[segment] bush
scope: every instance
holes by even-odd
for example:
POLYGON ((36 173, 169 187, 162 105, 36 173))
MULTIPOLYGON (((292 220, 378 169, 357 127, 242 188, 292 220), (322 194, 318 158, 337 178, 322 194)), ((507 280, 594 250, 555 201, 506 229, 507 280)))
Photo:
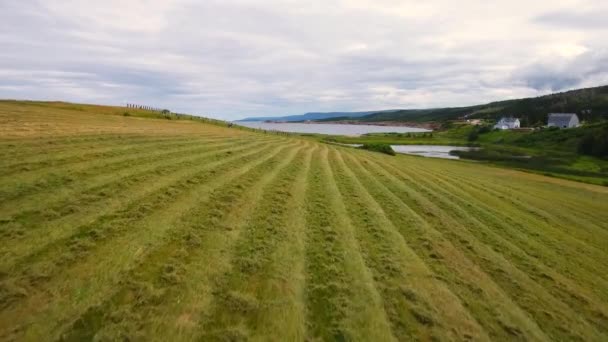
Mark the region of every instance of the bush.
POLYGON ((582 154, 589 155, 597 157, 608 157, 608 127, 596 128, 598 129, 589 130, 580 140, 578 146, 578 152, 582 154))
POLYGON ((359 148, 363 149, 378 152, 394 156, 396 154, 395 152, 389 144, 375 143, 366 143, 359 148))
POLYGON ((467 139, 469 140, 467 141, 475 141, 479 138, 479 134, 477 130, 475 129, 473 129, 468 135, 467 139))
POLYGON ((484 125, 479 127, 478 132, 480 134, 484 134, 492 131, 493 126, 484 125))

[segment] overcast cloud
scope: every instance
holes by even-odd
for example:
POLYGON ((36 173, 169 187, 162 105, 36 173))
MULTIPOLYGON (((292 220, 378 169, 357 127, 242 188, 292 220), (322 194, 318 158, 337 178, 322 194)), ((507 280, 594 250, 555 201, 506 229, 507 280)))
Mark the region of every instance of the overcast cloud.
POLYGON ((0 0, 0 98, 60 100, 118 105, 133 102, 226 119, 303 113, 309 111, 344 111, 469 105, 509 98, 535 96, 561 90, 608 84, 608 2, 596 0, 483 1, 475 0, 452 1, 350 0, 298 1, 262 0, 116 0, 94 1, 66 0, 0 0))

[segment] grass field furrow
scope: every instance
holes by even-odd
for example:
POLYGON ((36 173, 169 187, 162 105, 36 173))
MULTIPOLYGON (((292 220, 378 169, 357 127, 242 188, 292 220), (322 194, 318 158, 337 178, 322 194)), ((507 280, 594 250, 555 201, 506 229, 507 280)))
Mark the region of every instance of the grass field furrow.
POLYGON ((98 135, 75 136, 69 135, 63 137, 57 136, 44 139, 39 137, 34 139, 19 138, 0 142, 0 156, 7 158, 2 165, 12 165, 24 162, 29 159, 38 160, 59 158, 61 154, 66 152, 73 153, 72 148, 77 147, 80 149, 85 149, 107 147, 125 143, 132 144, 153 139, 159 141, 171 141, 175 139, 189 139, 206 137, 208 135, 194 136, 190 135, 186 136, 154 136, 139 134, 102 134, 98 135), (20 157, 20 160, 10 160, 9 157, 20 157))
POLYGON ((409 247, 390 220, 388 220, 382 206, 369 193, 365 187, 344 161, 340 152, 335 151, 332 164, 337 184, 343 199, 349 198, 347 208, 355 229, 355 233, 367 264, 373 272, 376 285, 383 299, 384 306, 393 327, 393 331, 399 340, 410 339, 463 339, 472 338, 482 340, 488 339, 484 332, 459 301, 441 282, 437 280, 417 254, 409 247), (438 317, 450 326, 460 326, 458 331, 444 329, 435 322, 432 317, 438 317), (452 308, 449 312, 442 308, 446 305, 452 308), (425 287, 419 286, 424 283, 425 287))
MULTIPOLYGON (((0 184, 1 187, 16 189, 12 192, 5 191, 0 193, 0 199, 7 200, 12 200, 35 193, 34 194, 54 188, 72 187, 74 182, 85 180, 89 177, 99 175, 106 175, 106 177, 114 171, 123 169, 127 169, 131 166, 148 161, 154 161, 166 157, 172 158, 186 155, 194 153, 198 150, 210 148, 203 144, 178 143, 162 149, 147 149, 137 153, 128 154, 114 158, 104 158, 81 161, 75 164, 59 165, 30 172, 26 172, 7 178, 7 184, 0 184)), ((227 141, 217 143, 220 144, 230 142, 230 139, 226 139, 227 141)))
POLYGON ((151 251, 139 262, 144 267, 137 267, 128 272, 127 280, 119 290, 101 305, 90 308, 63 336, 68 340, 79 340, 86 336, 111 336, 115 339, 134 338, 138 329, 147 331, 158 340, 176 339, 180 336, 192 336, 198 333, 197 324, 201 301, 210 301, 204 294, 211 296, 204 287, 208 286, 207 282, 201 282, 220 272, 222 268, 217 253, 227 253, 232 239, 248 215, 237 209, 257 204, 251 197, 262 191, 262 187, 277 174, 272 170, 278 165, 287 164, 295 154, 297 148, 293 148, 274 157, 264 159, 254 165, 232 171, 230 177, 223 181, 221 186, 210 192, 206 197, 174 223, 167 242, 151 251), (118 322, 110 315, 99 314, 103 312, 122 312, 126 318, 118 322), (175 302, 187 304, 189 309, 185 312, 175 310, 175 302), (136 304, 129 300, 134 297, 138 298, 136 304), (219 267, 208 267, 209 262, 219 267), (185 322, 184 315, 189 315, 189 319, 185 322), (224 217, 224 213, 235 214, 224 217), (287 158, 281 161, 278 156, 287 158), (212 263, 217 258, 218 263, 212 263), (186 273, 191 277, 185 278, 186 273))
MULTIPOLYGON (((459 199, 441 192, 442 187, 432 183, 426 183, 422 180, 405 176, 404 180, 408 185, 416 188, 425 196, 451 212, 454 216, 447 218, 444 224, 436 226, 455 244, 502 288, 521 308, 525 310, 537 321, 539 326, 552 338, 567 339, 578 338, 571 331, 576 331, 587 339, 597 339, 601 334, 585 319, 604 319, 600 312, 583 317, 577 314, 571 306, 546 291, 548 290, 536 281, 545 281, 550 282, 554 280, 541 273, 528 273, 518 267, 533 267, 535 262, 521 262, 521 255, 512 256, 511 244, 502 239, 486 224, 471 215, 471 205, 458 206, 459 199), (552 308, 550 313, 544 308, 552 308)), ((398 169, 392 169, 398 176, 403 177, 398 169)), ((517 334, 517 330, 512 331, 517 334)))
POLYGON ((60 203, 59 207, 53 208, 30 214, 29 220, 8 221, 8 225, 14 224, 15 230, 5 230, 3 236, 12 242, 0 247, 0 254, 2 258, 0 270, 10 266, 13 260, 19 260, 29 253, 33 253, 56 240, 67 237, 70 232, 75 231, 78 227, 96 223, 98 219, 111 214, 123 207, 130 207, 135 203, 158 191, 165 189, 178 180, 193 177, 199 172, 212 169, 229 162, 228 166, 237 164, 241 158, 248 158, 252 153, 261 152, 264 145, 257 147, 261 144, 257 142, 233 148, 215 151, 211 154, 202 154, 206 156, 185 164, 177 164, 181 169, 174 169, 174 165, 169 165, 162 168, 154 168, 152 172, 137 175, 137 179, 117 183, 115 190, 111 187, 101 188, 94 188, 89 192, 85 192, 83 198, 75 196, 74 200, 78 203, 78 211, 70 210, 77 204, 71 203, 60 203), (122 193, 128 194, 119 198, 107 197, 111 194, 118 195, 122 193), (140 182, 150 182, 153 184, 142 188, 140 182), (89 201, 91 207, 86 206, 89 201), (230 155, 225 154, 230 151, 230 155))
POLYGON ((0 341, 411 341, 608 341, 608 188, 462 160, 455 161, 400 155, 394 156, 322 142, 320 137, 249 130, 214 120, 113 107, 48 102, 0 101, 0 341))
MULTIPOLYGON (((201 177, 209 177, 235 167, 244 161, 253 160, 268 152, 273 147, 268 143, 255 142, 250 144, 231 147, 211 153, 203 153, 193 160, 182 164, 176 164, 182 168, 173 169, 174 164, 165 165, 141 176, 142 180, 152 183, 144 187, 133 180, 117 184, 117 189, 105 188, 100 198, 104 200, 98 207, 94 206, 91 210, 73 213, 69 208, 60 212, 59 217, 55 215, 42 215, 37 222, 28 222, 26 234, 34 234, 28 241, 32 242, 37 235, 46 242, 53 241, 54 234, 60 234, 79 227, 72 223, 82 223, 82 225, 93 225, 112 217, 121 212, 127 215, 134 208, 140 206, 145 208, 145 201, 150 198, 154 199, 165 192, 173 190, 174 185, 186 183, 192 184, 201 183, 201 177), (127 196, 123 196, 119 198, 106 198, 110 193, 106 191, 116 190, 115 194, 120 195, 120 186, 126 187, 133 186, 127 196), (42 228, 46 230, 42 232, 37 231, 42 228), (58 230, 56 224, 63 228, 58 230), (64 226, 68 224, 71 228, 64 226)), ((23 250, 31 250, 33 246, 29 246, 23 250)), ((95 188, 93 193, 99 190, 95 188)), ((28 242, 27 238, 23 241, 28 242)))
MULTIPOLYGON (((485 186, 501 188, 512 191, 517 196, 521 195, 534 197, 546 203, 554 217, 565 217, 573 221, 574 217, 558 214, 576 212, 585 215, 576 215, 575 217, 584 220, 590 219, 601 222, 603 219, 601 213, 605 203, 608 199, 608 188, 602 187, 585 187, 587 191, 585 197, 580 197, 580 183, 530 174, 517 171, 489 167, 482 169, 484 177, 478 177, 474 180, 485 186), (517 182, 496 181, 496 177, 510 179, 518 178, 517 182), (555 196, 556 186, 559 188, 560 196, 555 196)), ((453 176, 455 181, 462 179, 471 180, 471 174, 465 169, 458 168, 450 169, 442 167, 439 173, 445 175, 453 176)), ((580 226, 581 221, 575 221, 575 225, 580 226)))
POLYGON ((248 161, 255 162, 257 158, 269 152, 271 148, 263 148, 250 151, 244 155, 238 155, 229 159, 207 164, 203 167, 196 169, 185 169, 186 173, 182 172, 167 179, 157 187, 143 193, 138 200, 132 200, 115 211, 89 220, 84 220, 83 224, 78 226, 67 225, 57 229, 36 235, 26 242, 31 244, 12 251, 20 258, 5 258, 4 270, 16 270, 16 275, 2 280, 2 300, 3 306, 18 300, 34 286, 39 288, 41 284, 50 281, 55 274, 55 270, 63 268, 78 261, 84 255, 89 254, 94 247, 129 229, 132 224, 145 217, 157 207, 162 206, 166 200, 176 197, 191 187, 213 178, 248 161), (27 268, 22 268, 26 264, 31 266, 27 268))
MULTIPOLYGON (((152 136, 151 138, 132 142, 116 141, 112 144, 105 146, 83 146, 79 145, 73 146, 65 151, 41 154, 37 154, 35 158, 25 158, 19 151, 15 151, 21 156, 19 162, 1 166, 0 171, 7 175, 18 173, 20 176, 26 173, 33 173, 33 171, 55 167, 66 167, 64 166, 76 167, 80 163, 101 160, 105 161, 109 158, 118 158, 125 155, 130 155, 144 151, 155 150, 169 148, 173 146, 187 145, 203 141, 214 141, 195 137, 183 138, 172 138, 160 139, 152 136)), ((224 140, 221 137, 214 140, 224 140)))
POLYGON ((349 161, 355 165, 354 169, 358 176, 366 180, 370 193, 383 204, 384 211, 407 243, 438 277, 446 282, 453 293, 457 295, 472 315, 492 339, 510 339, 521 336, 527 340, 545 341, 549 339, 530 317, 514 303, 496 284, 441 233, 434 226, 435 222, 426 218, 431 212, 435 218, 441 210, 386 171, 361 156, 350 156, 349 161), (520 335, 513 335, 516 331, 513 327, 518 327, 520 335))
POLYGON ((306 162, 310 160, 311 147, 299 155, 289 164, 284 165, 276 176, 277 180, 268 185, 255 201, 259 203, 242 229, 232 249, 230 267, 216 280, 217 286, 213 291, 213 303, 203 326, 203 339, 223 339, 229 336, 241 334, 243 338, 266 341, 271 340, 298 340, 304 337, 304 314, 303 307, 297 308, 297 298, 288 299, 292 290, 284 280, 284 272, 289 272, 290 267, 284 267, 280 273, 275 262, 290 262, 286 260, 278 260, 274 258, 282 242, 286 242, 291 232, 287 230, 289 220, 292 216, 289 210, 298 204, 292 203, 297 195, 294 191, 297 185, 296 180, 300 174, 306 175, 306 162), (268 321, 264 322, 267 312, 275 310, 282 312, 290 306, 293 317, 285 316, 280 325, 286 334, 279 339, 271 333, 277 322, 268 321), (282 293, 287 299, 277 298, 282 293))
MULTIPOLYGON (((18 221, 31 216, 40 216, 40 212, 46 211, 50 204, 72 199, 87 192, 104 191, 113 191, 112 187, 122 182, 130 183, 143 181, 143 176, 151 172, 158 173, 169 173, 194 163, 204 157, 227 151, 239 141, 232 141, 228 140, 224 142, 200 147, 195 146, 164 152, 160 155, 155 154, 151 155, 135 156, 130 160, 116 164, 103 165, 95 169, 88 169, 84 172, 76 173, 71 172, 65 176, 67 184, 55 184, 46 188, 40 188, 37 181, 29 186, 24 184, 20 189, 21 193, 5 205, 0 204, 1 218, 6 221, 18 221), (42 207, 41 202, 45 203, 42 207)), ((51 211, 46 213, 52 217, 58 214, 51 211)), ((70 208, 70 205, 64 207, 64 211, 70 208)), ((255 143, 264 142, 260 140, 255 143)))
MULTIPOLYGON (((559 203, 554 199, 547 199, 521 190, 503 186, 494 182, 476 180, 474 181, 468 178, 450 174, 450 178, 467 183, 479 190, 500 198, 509 198, 511 202, 521 211, 530 213, 544 224, 550 225, 559 229, 558 235, 567 234, 578 240, 590 246, 580 246, 576 249, 586 253, 587 247, 603 250, 604 245, 600 242, 608 238, 608 231, 601 226, 603 222, 596 219, 589 213, 597 213, 598 208, 593 208, 591 203, 580 204, 575 207, 571 205, 576 202, 572 201, 565 203, 559 203), (585 213, 585 215, 574 218, 568 214, 573 211, 585 213), (591 206, 591 210, 587 209, 591 206)), ((607 196, 604 200, 608 200, 607 196)))
MULTIPOLYGON (((546 284, 552 286, 563 286, 563 290, 572 291, 593 298, 590 292, 574 288, 568 278, 574 273, 579 281, 584 281, 589 289, 594 289, 594 285, 599 284, 608 285, 602 277, 607 272, 601 268, 606 264, 593 262, 604 259, 602 253, 597 253, 583 244, 578 247, 586 250, 579 252, 578 258, 571 258, 577 251, 577 242, 570 239, 563 241, 556 240, 561 233, 544 222, 528 218, 527 212, 523 214, 521 219, 515 219, 517 212, 512 205, 502 205, 501 210, 495 210, 496 205, 492 205, 493 199, 481 191, 468 187, 466 192, 454 187, 441 177, 435 176, 436 183, 444 189, 449 189, 449 195, 453 201, 468 205, 471 213, 488 225, 496 227, 491 233, 500 237, 502 246, 506 240, 515 252, 509 255, 523 267, 529 268, 534 267, 532 274, 545 274, 556 281, 546 284), (533 225, 537 230, 533 233, 525 227, 533 225), (572 246, 572 250, 569 251, 560 246, 572 246), (596 268, 589 268, 592 264, 596 268), (541 240, 540 244, 536 240, 541 240)), ((536 280, 545 283, 547 277, 544 276, 536 280)), ((582 301, 594 301, 587 298, 581 298, 582 301)), ((606 293, 597 293, 601 296, 606 293)), ((524 211, 520 210, 520 214, 524 211)))
MULTIPOLYGON (((78 172, 70 170, 62 177, 66 180, 65 184, 38 184, 21 185, 21 189, 13 190, 13 193, 21 191, 21 196, 17 194, 16 197, 5 205, 0 204, 0 208, 4 214, 8 213, 12 215, 16 213, 32 210, 31 205, 41 202, 42 197, 47 203, 71 197, 78 193, 90 190, 96 187, 103 187, 119 181, 132 178, 137 179, 138 173, 144 173, 158 170, 159 166, 170 164, 174 165, 174 169, 179 169, 181 164, 195 161, 202 156, 215 154, 221 148, 245 141, 232 140, 225 141, 204 146, 192 147, 182 147, 175 150, 166 151, 159 155, 155 153, 148 155, 143 155, 132 160, 114 164, 110 163, 78 172), (9 207, 8 203, 17 204, 9 207)), ((55 173, 49 172, 50 176, 57 178, 55 173)), ((265 140, 258 140, 253 143, 261 143, 265 140)), ((35 209, 41 209, 36 204, 35 209)), ((40 176, 45 178, 45 173, 40 176)))
POLYGON ((283 338, 291 340, 304 340, 306 336, 306 316, 304 292, 304 267, 306 212, 306 196, 311 160, 318 148, 316 145, 315 148, 306 154, 301 169, 293 182, 291 200, 286 205, 286 212, 288 216, 284 219, 283 228, 285 234, 271 256, 272 260, 271 264, 274 275, 268 275, 269 280, 263 279, 264 283, 260 287, 258 298, 263 302, 274 302, 279 305, 270 305, 260 308, 261 312, 257 314, 258 318, 255 322, 255 339, 268 340, 274 339, 279 340, 283 338), (276 331, 285 330, 285 335, 280 338, 276 335, 276 331), (275 318, 281 317, 282 321, 275 318))
POLYGON ((155 158, 159 159, 167 157, 172 157, 174 153, 179 153, 186 154, 190 150, 196 147, 201 148, 201 147, 225 144, 231 141, 237 141, 237 139, 223 139, 213 140, 191 139, 189 140, 180 140, 174 143, 168 142, 158 142, 141 147, 121 151, 112 155, 108 154, 103 156, 91 155, 84 158, 62 161, 32 169, 27 171, 21 170, 16 174, 12 176, 12 184, 19 183, 25 185, 29 183, 35 183, 42 191, 46 176, 57 177, 64 176, 67 178, 64 186, 70 186, 73 181, 92 175, 98 174, 104 172, 109 173, 113 171, 155 158))
POLYGON ((373 277, 366 265, 361 254, 361 249, 353 235, 353 230, 343 204, 338 197, 338 193, 328 161, 328 148, 324 147, 320 154, 312 159, 307 195, 305 273, 305 290, 307 318, 307 340, 371 340, 376 339, 386 341, 395 340, 379 294, 374 285, 373 277))
MULTIPOLYGON (((184 182, 182 188, 174 187, 172 191, 166 192, 155 197, 152 202, 138 206, 126 212, 120 226, 115 226, 120 217, 111 221, 112 227, 99 227, 106 230, 96 234, 91 239, 91 233, 76 238, 78 249, 78 260, 68 260, 70 267, 64 267, 62 278, 55 276, 46 280, 44 286, 38 285, 39 290, 27 297, 25 301, 21 300, 19 305, 12 305, 10 310, 5 310, 0 317, 0 322, 3 322, 2 315, 7 314, 16 319, 25 316, 30 319, 22 323, 29 327, 25 338, 35 338, 59 333, 57 327, 45 325, 47 315, 63 317, 56 324, 66 324, 66 320, 75 319, 92 305, 100 301, 124 277, 124 273, 136 265, 137 261, 145 258, 146 254, 160 244, 166 243, 167 235, 176 220, 186 213, 216 188, 222 186, 223 182, 212 182, 215 172, 207 175, 207 182, 200 181, 194 183, 184 182), (61 295, 52 296, 50 300, 40 301, 47 296, 47 290, 61 295), (108 258, 98 259, 104 255, 112 255, 108 258), (105 233, 102 242, 98 237, 105 233), (145 211, 152 214, 144 215, 145 211)), ((237 175, 241 174, 261 163, 274 157, 290 146, 281 144, 263 157, 248 161, 241 158, 240 166, 230 171, 237 175)), ((9 333, 21 334, 18 328, 9 333)), ((0 325, 0 331, 4 331, 4 327, 0 325)))
MULTIPOLYGON (((495 202, 497 197, 487 196, 486 192, 471 186, 466 187, 466 191, 462 190, 464 182, 457 187, 450 183, 442 176, 424 171, 417 172, 427 175, 423 182, 431 178, 435 180, 432 185, 441 184, 438 188, 456 201, 468 206, 472 209, 471 213, 476 213, 481 220, 501 228, 494 231, 510 241, 514 241, 517 246, 524 247, 524 253, 529 253, 532 257, 537 258, 544 256, 543 261, 549 265, 556 265, 567 267, 573 261, 564 246, 570 247, 572 244, 571 253, 576 253, 577 249, 584 248, 579 254, 595 254, 591 260, 601 260, 603 255, 577 240, 568 239, 567 244, 557 240, 563 233, 558 231, 552 226, 543 221, 529 215, 528 209, 517 210, 520 204, 505 200, 501 202, 504 204, 498 210, 495 202), (536 226, 538 230, 533 233, 523 227, 536 226), (537 240, 542 240, 543 248, 538 248, 537 240), (561 245, 561 250, 555 251, 555 246, 561 245), (577 248, 576 243, 581 243, 577 248)), ((598 263, 590 263, 584 255, 576 259, 577 263, 571 268, 581 272, 588 268, 588 264, 595 264, 598 268, 598 263)), ((598 270, 587 270, 588 276, 598 278, 598 270)), ((495 195, 502 197, 504 195, 495 195)))
POLYGON ((501 200, 508 201, 510 208, 520 213, 524 213, 526 219, 536 221, 532 224, 536 226, 541 225, 556 229, 550 234, 543 234, 539 237, 548 236, 562 239, 571 236, 574 244, 583 243, 587 245, 574 247, 577 249, 583 248, 582 252, 586 252, 591 248, 596 249, 601 247, 596 245, 598 234, 608 237, 608 232, 603 229, 599 229, 599 222, 590 217, 582 217, 576 221, 566 215, 573 209, 566 207, 562 207, 553 200, 540 199, 536 196, 520 191, 515 191, 495 182, 474 180, 469 177, 462 177, 451 175, 442 174, 443 181, 452 180, 458 180, 458 182, 465 184, 476 191, 475 195, 482 194, 490 199, 482 201, 489 204, 501 200), (572 229, 571 227, 577 223, 583 225, 587 229, 572 229), (549 208, 562 209, 555 213, 548 212, 549 208))
MULTIPOLYGON (((607 285, 603 277, 607 272, 600 267, 606 266, 605 262, 596 262, 605 259, 605 255, 583 244, 576 246, 576 242, 571 239, 559 239, 561 234, 545 222, 525 218, 529 216, 526 210, 514 211, 512 205, 503 205, 500 211, 495 210, 496 205, 492 205, 493 198, 487 196, 480 190, 468 188, 466 193, 450 184, 441 177, 436 177, 437 181, 450 190, 450 196, 461 193, 461 196, 453 197, 453 201, 460 201, 468 205, 475 204, 471 208, 481 207, 481 209, 470 212, 480 214, 476 217, 483 219, 485 223, 501 228, 492 231, 511 243, 508 245, 517 250, 518 257, 514 257, 520 261, 528 258, 528 262, 521 262, 522 267, 529 268, 538 266, 530 275, 545 274, 552 278, 550 282, 546 282, 546 275, 535 280, 553 286, 559 286, 563 288, 556 294, 560 296, 569 292, 577 293, 583 297, 573 295, 564 297, 570 300, 578 300, 587 307, 587 302, 595 303, 593 292, 597 284, 603 284, 600 288, 607 285), (574 285, 570 280, 571 276, 576 278, 592 291, 587 291, 574 285), (529 229, 523 229, 529 226, 536 226, 536 231, 532 233, 529 229), (564 248, 573 246, 570 251, 564 248), (596 269, 588 267, 595 264, 596 269), (572 257, 578 253, 577 259, 572 257), (579 263, 572 263, 573 259, 579 263), (536 240, 543 241, 538 244, 536 240), (532 257, 534 261, 530 261, 532 257)), ((596 293, 606 299, 604 290, 596 293)), ((605 308, 594 308, 604 312, 605 308)))

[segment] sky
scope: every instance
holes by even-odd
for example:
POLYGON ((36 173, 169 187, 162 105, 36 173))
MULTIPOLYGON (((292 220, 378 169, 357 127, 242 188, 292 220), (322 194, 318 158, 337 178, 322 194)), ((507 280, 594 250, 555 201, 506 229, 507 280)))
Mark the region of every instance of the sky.
POLYGON ((598 0, 459 0, 321 0, 296 1, 290 0, 90 0, 0 0, 0 98, 67 101, 116 105, 134 103, 229 120, 252 116, 276 116, 317 111, 352 111, 473 105, 498 100, 542 95, 558 91, 608 84, 608 1, 598 0))

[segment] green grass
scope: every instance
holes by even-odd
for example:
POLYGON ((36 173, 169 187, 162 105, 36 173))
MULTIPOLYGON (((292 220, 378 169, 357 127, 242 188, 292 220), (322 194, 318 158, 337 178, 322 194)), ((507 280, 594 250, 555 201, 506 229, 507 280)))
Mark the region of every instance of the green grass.
POLYGON ((447 129, 441 130, 432 133, 380 133, 368 134, 357 137, 338 136, 316 137, 322 141, 353 144, 420 145, 437 145, 470 146, 482 147, 482 150, 463 152, 458 150, 457 154, 462 158, 486 162, 494 165, 566 179, 600 185, 608 185, 608 159, 582 155, 578 151, 578 145, 584 135, 589 131, 605 127, 607 123, 599 123, 575 129, 560 130, 548 129, 533 131, 504 131, 494 130, 484 133, 478 134, 478 138, 473 141, 469 141, 468 137, 475 127, 470 125, 456 124, 447 129))
POLYGON ((471 145, 475 146, 479 144, 466 141, 466 136, 468 133, 468 128, 463 129, 451 130, 442 132, 424 133, 372 133, 359 136, 328 136, 320 135, 316 137, 321 140, 346 144, 377 144, 400 145, 444 145, 467 146, 471 145))
POLYGON ((390 145, 386 144, 376 143, 367 143, 360 146, 360 149, 377 152, 382 153, 389 155, 393 155, 393 157, 396 153, 395 152, 390 145))
MULTIPOLYGON (((398 155, 393 157, 364 150, 319 143, 317 139, 258 133, 201 121, 121 115, 122 108, 56 103, 0 102, 0 340, 173 340, 273 340, 278 341, 345 340, 579 340, 600 341, 608 339, 608 188, 464 161, 448 161, 398 155)), ((582 156, 570 165, 574 170, 601 172, 594 158, 582 156)))

